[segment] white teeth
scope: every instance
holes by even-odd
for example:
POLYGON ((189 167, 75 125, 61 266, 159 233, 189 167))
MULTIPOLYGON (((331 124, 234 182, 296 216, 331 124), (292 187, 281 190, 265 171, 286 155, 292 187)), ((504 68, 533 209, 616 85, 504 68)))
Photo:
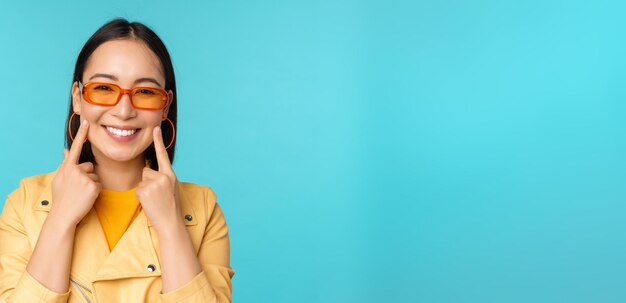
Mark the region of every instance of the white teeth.
POLYGON ((107 126, 108 127, 106 127, 108 131, 118 136, 123 136, 121 137, 129 136, 133 134, 137 131, 136 129, 132 130, 122 130, 107 126))

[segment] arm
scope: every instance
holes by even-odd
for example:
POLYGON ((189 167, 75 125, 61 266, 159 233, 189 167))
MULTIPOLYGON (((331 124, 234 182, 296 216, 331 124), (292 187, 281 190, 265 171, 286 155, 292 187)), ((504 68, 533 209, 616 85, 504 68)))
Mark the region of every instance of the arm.
POLYGON ((76 227, 50 214, 44 223, 41 232, 34 250, 26 269, 30 275, 42 284, 51 290, 58 293, 66 293, 69 289, 69 278, 75 231, 76 227))
POLYGON ((207 223, 200 249, 197 257, 189 235, 182 221, 179 202, 179 189, 178 182, 164 145, 160 128, 158 126, 153 129, 153 137, 158 164, 158 172, 147 167, 143 169, 142 180, 135 191, 147 216, 151 221, 158 235, 161 254, 162 288, 161 302, 184 302, 188 303, 223 302, 231 302, 231 288, 230 279, 234 273, 229 267, 229 248, 228 231, 223 214, 215 201, 215 196, 211 190, 206 191, 211 193, 211 200, 207 200, 206 193, 203 205, 212 207, 211 212, 207 211, 207 223))
POLYGON ((69 276, 75 230, 78 223, 91 208, 100 190, 98 178, 93 172, 93 165, 89 163, 78 164, 81 149, 87 135, 88 123, 84 120, 69 151, 64 150, 64 159, 52 181, 52 206, 39 234, 36 245, 32 251, 24 223, 26 200, 28 189, 24 181, 18 190, 7 198, 7 202, 0 218, 0 302, 67 302, 69 295, 69 276))
MULTIPOLYGON (((217 203, 213 203, 214 206, 210 214, 209 219, 198 254, 195 258, 201 267, 202 271, 185 284, 175 290, 166 293, 164 289, 161 302, 211 302, 228 303, 232 302, 232 284, 231 280, 234 275, 234 271, 230 266, 230 244, 227 224, 221 209, 217 203)), ((163 280, 167 273, 165 267, 165 263, 170 263, 175 266, 177 264, 186 264, 188 261, 181 262, 175 255, 169 255, 170 260, 166 260, 163 250, 161 251, 163 266, 162 264, 163 280)), ((169 249, 178 251, 175 245, 171 245, 169 249)), ((186 230, 182 230, 187 234, 187 239, 189 237, 186 230)), ((161 239, 159 243, 165 243, 161 239)))
POLYGON ((161 256, 162 286, 162 292, 167 293, 182 286, 190 281, 201 272, 201 268, 189 235, 182 220, 179 220, 170 227, 157 231, 161 256))
MULTIPOLYGON (((23 223, 23 212, 24 204, 22 200, 23 195, 18 191, 16 197, 18 201, 14 201, 9 197, 6 201, 4 209, 0 218, 0 302, 42 302, 56 303, 67 302, 69 295, 67 288, 58 292, 53 291, 42 284, 29 273, 26 269, 28 261, 31 256, 31 247, 23 223)), ((58 260, 53 260, 48 263, 57 272, 63 272, 63 264, 57 264, 58 260)), ((44 233, 50 234, 53 227, 50 223, 44 232, 42 229, 42 238, 45 238, 44 233)), ((63 238, 69 235, 60 236, 50 236, 44 242, 54 242, 54 238, 63 238)), ((69 273, 65 278, 66 285, 69 273)), ((52 253, 51 255, 57 256, 60 254, 52 253)), ((69 245, 71 251, 71 239, 69 245)), ((54 252, 56 248, 50 250, 54 252)), ((63 281, 61 277, 58 281, 63 281)))
POLYGON ((68 291, 70 270, 74 239, 77 224, 91 208, 101 189, 98 176, 93 173, 94 169, 93 164, 89 162, 78 164, 83 144, 87 136, 88 123, 83 121, 77 133, 76 138, 69 151, 64 150, 64 158, 52 182, 52 204, 51 209, 44 223, 32 255, 26 269, 35 279, 48 288, 58 293, 64 293, 68 291))

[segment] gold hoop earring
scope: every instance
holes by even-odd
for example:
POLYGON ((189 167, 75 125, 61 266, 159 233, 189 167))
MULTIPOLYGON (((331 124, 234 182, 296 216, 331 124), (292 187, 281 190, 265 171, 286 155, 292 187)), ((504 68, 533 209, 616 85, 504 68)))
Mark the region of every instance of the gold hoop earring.
MULTIPOLYGON (((73 143, 74 141, 74 136, 72 136, 72 119, 77 115, 75 112, 70 116, 70 120, 67 123, 67 132, 70 136, 70 140, 71 138, 73 143)), ((83 145, 86 141, 87 143, 87 137, 85 137, 85 141, 83 141, 83 145)), ((80 122, 80 117, 78 118, 78 122, 80 122)), ((79 126, 78 126, 79 128, 81 127, 79 126)), ((81 115, 78 115, 79 116, 81 115)))
MULTIPOLYGON (((75 113, 77 112, 73 112, 69 119, 68 124, 68 133, 72 141, 74 141, 74 138, 71 131, 71 128, 73 117, 78 114, 75 113)), ((87 141, 87 138, 86 137, 83 143, 87 141)), ((79 118, 79 123, 80 121, 80 117, 79 118)), ((79 116, 81 115, 78 115, 79 116)))
POLYGON ((167 146, 166 149, 167 149, 173 144, 175 137, 176 132, 174 124, 169 118, 165 117, 164 118, 171 124, 172 130, 172 138, 170 142, 167 146))

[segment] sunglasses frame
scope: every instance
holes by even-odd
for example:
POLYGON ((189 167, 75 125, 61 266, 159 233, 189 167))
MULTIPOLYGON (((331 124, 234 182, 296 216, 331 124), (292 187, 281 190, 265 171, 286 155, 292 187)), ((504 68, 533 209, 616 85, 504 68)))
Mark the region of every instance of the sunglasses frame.
POLYGON ((122 88, 118 85, 112 83, 102 82, 88 82, 83 85, 80 81, 78 81, 79 89, 84 100, 89 103, 94 105, 105 106, 114 106, 118 104, 121 99, 123 95, 127 94, 130 100, 133 107, 137 109, 148 110, 160 110, 166 107, 169 99, 169 94, 164 89, 152 87, 144 87, 140 86, 127 89, 122 88), (96 103, 89 99, 84 88, 96 85, 104 85, 117 87, 119 89, 119 93, 116 101, 112 104, 104 104, 96 103), (148 108, 140 107, 136 106, 133 101, 132 92, 140 89, 145 89, 156 90, 164 94, 163 106, 159 108, 148 108))

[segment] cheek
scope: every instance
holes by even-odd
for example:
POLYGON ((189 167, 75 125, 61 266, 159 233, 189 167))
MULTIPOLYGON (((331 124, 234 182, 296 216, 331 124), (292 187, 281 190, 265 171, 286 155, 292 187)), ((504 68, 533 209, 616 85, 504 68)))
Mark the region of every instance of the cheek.
POLYGON ((86 120, 90 122, 96 122, 103 113, 104 109, 98 106, 92 105, 82 101, 81 106, 81 120, 86 120))
POLYGON ((145 128, 144 129, 143 128, 144 134, 143 136, 147 139, 145 140, 152 142, 153 136, 153 132, 154 128, 161 125, 161 116, 159 115, 152 115, 144 117, 145 124, 145 128))
POLYGON ((162 119, 160 115, 153 115, 155 116, 148 117, 146 120, 147 125, 151 128, 155 128, 156 126, 160 126, 162 122, 162 119))
POLYGON ((86 119, 89 123, 89 134, 93 134, 96 130, 97 131, 99 126, 97 122, 101 114, 96 111, 84 110, 81 113, 81 121, 86 119))

